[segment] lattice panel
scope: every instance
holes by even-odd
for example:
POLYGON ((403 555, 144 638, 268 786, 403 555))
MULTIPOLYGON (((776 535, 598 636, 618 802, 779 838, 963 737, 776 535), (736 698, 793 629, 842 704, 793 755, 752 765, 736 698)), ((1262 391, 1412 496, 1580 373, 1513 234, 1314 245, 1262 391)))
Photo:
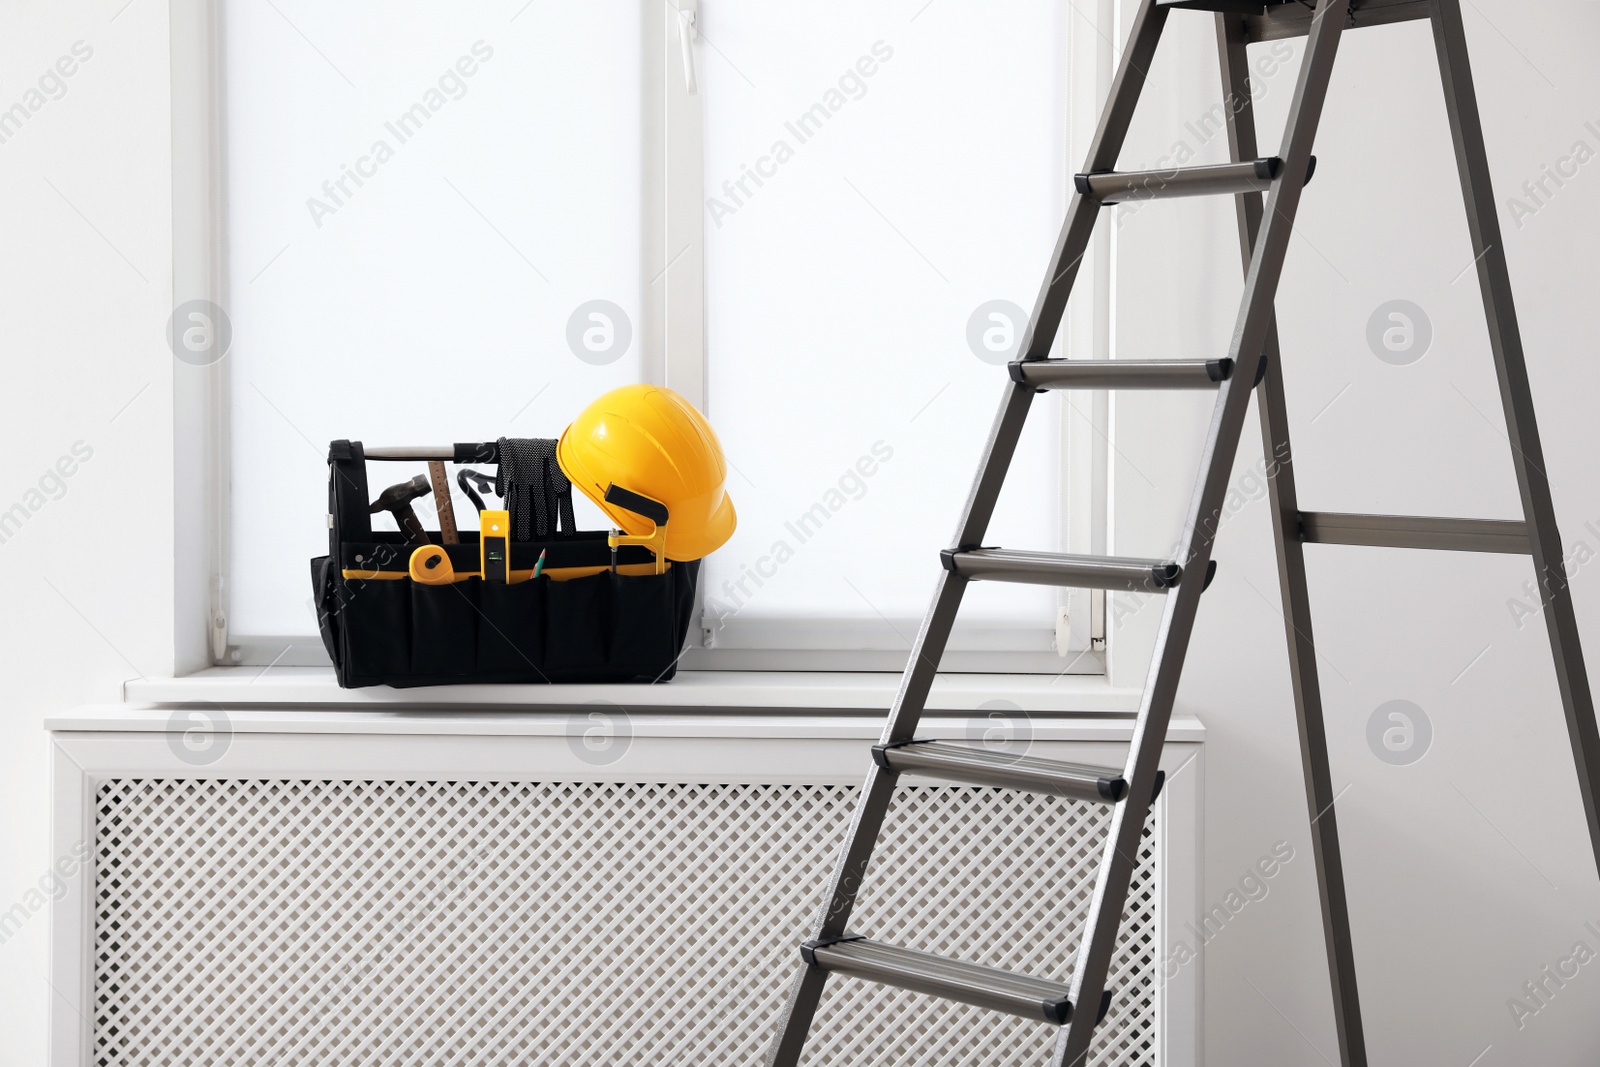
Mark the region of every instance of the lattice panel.
MULTIPOLYGON (((173 780, 110 780, 97 794, 94 1046, 101 1067, 173 1065, 564 1065, 758 1065, 853 808, 854 787, 379 781, 173 780)), ((1090 805, 1001 790, 913 786, 901 790, 852 926, 882 939, 1038 975, 1062 977, 1087 905, 1106 819, 1090 805)), ((806 1059, 817 1067, 1044 1064, 1055 1028, 839 977, 830 982, 806 1059)), ((1156 1064, 1156 829, 1148 827, 1112 978, 1115 995, 1094 1063, 1156 1064)))

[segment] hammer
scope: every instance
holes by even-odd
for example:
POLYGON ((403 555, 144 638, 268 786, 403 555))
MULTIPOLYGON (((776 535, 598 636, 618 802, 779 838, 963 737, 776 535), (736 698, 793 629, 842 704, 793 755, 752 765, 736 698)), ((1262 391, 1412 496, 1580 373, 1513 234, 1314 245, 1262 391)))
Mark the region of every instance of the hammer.
POLYGON ((425 475, 418 475, 411 480, 391 486, 383 491, 369 508, 370 512, 388 511, 393 514, 400 529, 405 535, 409 545, 427 545, 431 543, 429 536, 411 507, 411 502, 431 491, 430 479, 425 475))

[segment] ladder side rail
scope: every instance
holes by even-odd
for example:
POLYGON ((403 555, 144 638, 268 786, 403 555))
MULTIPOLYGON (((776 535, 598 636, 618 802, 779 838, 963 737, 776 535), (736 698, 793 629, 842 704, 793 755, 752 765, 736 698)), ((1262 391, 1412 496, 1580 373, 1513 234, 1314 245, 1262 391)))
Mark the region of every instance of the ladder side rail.
MULTIPOLYGON (((843 935, 893 796, 897 775, 873 763, 870 767, 824 902, 814 923, 812 941, 843 935)), ((882 744, 909 739, 914 735, 963 595, 965 581, 941 569, 933 601, 924 618, 883 735, 882 744)), ((1092 143, 1086 170, 1113 166, 1122 148, 1168 13, 1152 0, 1142 0, 1102 120, 1092 143)), ((1080 263, 1092 236, 1100 205, 1079 193, 1073 198, 1021 348, 1028 359, 1048 356, 1080 263)), ((957 531, 957 548, 978 543, 983 538, 1032 399, 1033 389, 1013 382, 1007 389, 957 531)), ((827 971, 803 965, 780 1016, 779 1031, 768 1051, 767 1067, 795 1067, 800 1060, 825 983, 827 971)))
POLYGON ((1585 814, 1598 869, 1600 859, 1600 736, 1568 580, 1563 566, 1563 552, 1534 407, 1489 169, 1459 0, 1430 0, 1434 35, 1479 281, 1488 322, 1490 340, 1525 517, 1531 529, 1530 548, 1541 596, 1585 814))
MULTIPOLYGON (((1202 573, 1208 565, 1231 470, 1273 314, 1273 300, 1285 260, 1338 47, 1347 18, 1349 0, 1319 0, 1280 155, 1284 162, 1268 205, 1268 217, 1254 251, 1230 353, 1236 373, 1222 385, 1183 534, 1181 564, 1202 573)), ((1075 1006, 1099 1002, 1114 949, 1181 671, 1197 612, 1202 583, 1185 583, 1167 600, 1125 771, 1130 794, 1114 811, 1071 985, 1071 999, 1075 1006)), ((1082 1067, 1087 1061, 1096 1020, 1083 1012, 1058 1036, 1052 1061, 1060 1067, 1082 1067)))
MULTIPOLYGON (((1367 1062, 1350 923, 1326 733, 1326 727, 1312 621, 1284 387, 1279 335, 1274 311, 1263 348, 1269 361, 1257 395, 1283 613, 1318 887, 1341 1067, 1366 1067, 1367 1062)), ((1259 153, 1244 22, 1238 16, 1217 15, 1216 19, 1221 73, 1230 150, 1234 159, 1253 158, 1259 153)), ((1263 219, 1263 198, 1257 193, 1235 198, 1243 265, 1248 268, 1263 219)))

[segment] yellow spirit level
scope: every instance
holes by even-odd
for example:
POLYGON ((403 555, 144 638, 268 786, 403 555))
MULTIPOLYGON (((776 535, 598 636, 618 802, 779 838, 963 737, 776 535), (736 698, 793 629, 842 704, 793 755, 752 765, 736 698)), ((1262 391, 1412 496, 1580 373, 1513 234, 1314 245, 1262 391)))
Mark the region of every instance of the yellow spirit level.
POLYGON ((502 510, 485 510, 480 513, 480 571, 483 581, 505 583, 509 581, 509 541, 510 527, 509 512, 502 510))

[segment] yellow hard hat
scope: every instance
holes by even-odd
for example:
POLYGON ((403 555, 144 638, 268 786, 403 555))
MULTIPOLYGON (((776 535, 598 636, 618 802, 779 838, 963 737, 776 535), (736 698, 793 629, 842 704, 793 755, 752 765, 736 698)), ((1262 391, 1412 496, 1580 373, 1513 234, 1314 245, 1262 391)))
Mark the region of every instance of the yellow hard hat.
POLYGON ((612 539, 613 544, 647 544, 657 552, 659 560, 689 561, 702 558, 724 544, 734 532, 736 518, 733 504, 725 492, 726 464, 719 441, 706 419, 682 396, 663 387, 641 384, 617 388, 597 398, 564 430, 557 447, 557 462, 570 481, 606 512, 629 537, 612 539))

